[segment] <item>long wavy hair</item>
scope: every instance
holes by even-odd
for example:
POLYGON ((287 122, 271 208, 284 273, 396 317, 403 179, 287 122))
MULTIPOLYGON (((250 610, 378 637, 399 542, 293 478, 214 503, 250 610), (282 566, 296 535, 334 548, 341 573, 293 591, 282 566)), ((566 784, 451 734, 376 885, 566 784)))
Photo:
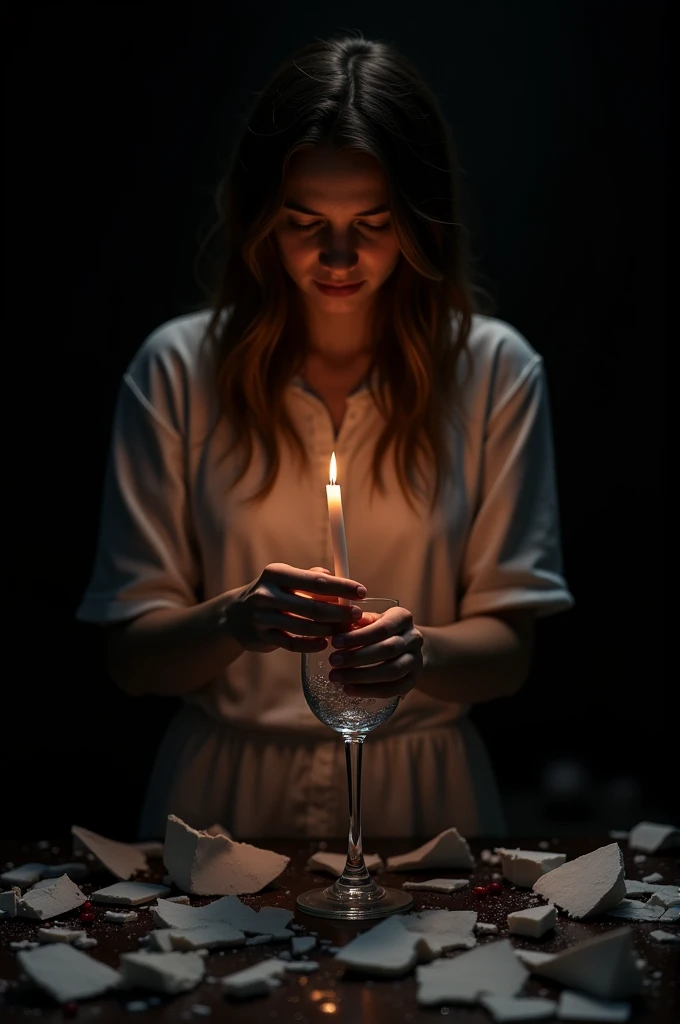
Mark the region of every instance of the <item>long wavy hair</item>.
POLYGON ((471 284, 467 233, 459 215, 459 173, 447 124, 434 96, 410 61, 388 43, 365 40, 360 33, 308 44, 283 63, 255 98, 242 135, 216 193, 217 219, 203 245, 218 237, 220 254, 212 285, 204 286, 212 312, 204 336, 214 356, 221 407, 234 431, 229 454, 239 447, 244 457, 232 487, 248 472, 256 436, 264 450, 266 467, 261 486, 248 500, 261 501, 272 491, 280 466, 279 440, 287 439, 304 469, 310 466, 305 445, 286 410, 284 399, 287 383, 303 366, 307 341, 291 290, 296 287, 283 268, 272 231, 283 205, 286 172, 293 153, 315 145, 368 153, 378 160, 386 176, 391 213, 401 251, 396 268, 380 289, 375 343, 368 384, 385 425, 376 440, 372 464, 372 486, 385 493, 381 467, 391 447, 398 481, 411 508, 414 494, 427 494, 426 463, 432 468, 431 507, 437 502, 445 463, 450 459, 445 422, 460 413, 458 367, 465 350, 476 306, 473 293, 487 294, 471 284))

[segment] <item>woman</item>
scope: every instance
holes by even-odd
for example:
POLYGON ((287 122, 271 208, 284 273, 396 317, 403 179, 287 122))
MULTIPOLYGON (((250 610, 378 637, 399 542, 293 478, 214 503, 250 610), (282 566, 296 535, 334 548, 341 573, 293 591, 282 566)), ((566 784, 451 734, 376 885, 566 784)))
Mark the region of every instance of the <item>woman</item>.
POLYGON ((364 820, 373 834, 423 837, 455 824, 464 835, 503 833, 503 815, 487 752, 466 713, 472 703, 515 693, 528 675, 535 617, 569 608, 573 602, 561 573, 559 530, 548 400, 541 358, 511 325, 475 312, 448 130, 434 98, 411 64, 390 46, 353 37, 312 44, 284 63, 257 98, 218 197, 224 258, 207 308, 166 322, 147 338, 124 376, 117 407, 96 564, 78 618, 107 625, 110 673, 127 694, 181 695, 184 704, 166 733, 149 783, 139 828, 143 837, 162 835, 168 812, 204 829, 219 820, 237 837, 346 835, 346 778, 342 743, 308 709, 300 686, 300 653, 324 650, 330 636, 340 659, 343 638, 352 628, 352 647, 331 677, 351 693, 403 696, 392 718, 372 735, 364 756, 364 820), (331 453, 337 452, 352 580, 335 577, 325 493, 331 453), (350 603, 366 594, 399 599, 399 606, 372 622, 350 603))

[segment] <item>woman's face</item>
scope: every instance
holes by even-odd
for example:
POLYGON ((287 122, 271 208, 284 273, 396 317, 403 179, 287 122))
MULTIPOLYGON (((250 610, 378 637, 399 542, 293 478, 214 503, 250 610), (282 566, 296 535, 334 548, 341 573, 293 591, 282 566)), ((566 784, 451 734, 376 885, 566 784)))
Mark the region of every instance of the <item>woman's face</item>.
POLYGON ((389 208, 387 182, 379 162, 368 154, 317 147, 297 152, 292 158, 286 179, 284 206, 274 228, 274 233, 283 265, 308 302, 321 311, 330 313, 351 312, 371 302, 398 262, 400 251, 389 208), (327 290, 329 286, 360 285, 346 292, 327 290))

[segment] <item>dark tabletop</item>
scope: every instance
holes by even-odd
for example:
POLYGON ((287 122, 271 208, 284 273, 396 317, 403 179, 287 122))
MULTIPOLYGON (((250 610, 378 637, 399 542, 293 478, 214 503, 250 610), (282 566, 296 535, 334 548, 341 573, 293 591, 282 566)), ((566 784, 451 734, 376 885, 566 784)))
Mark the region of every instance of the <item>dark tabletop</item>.
MULTIPOLYGON (((77 1020, 101 1024, 133 1018, 164 1024, 170 1021, 202 1019, 190 1009, 197 1003, 211 1008, 213 1017, 230 1021, 303 1024, 333 1020, 341 1024, 419 1024, 444 1017, 459 1024, 492 1020, 482 1007, 418 1008, 414 974, 398 980, 353 976, 334 963, 333 957, 318 947, 309 957, 320 962, 320 970, 305 976, 291 975, 270 995, 239 1002, 225 996, 219 984, 209 981, 263 960, 286 947, 278 944, 208 954, 205 979, 193 991, 164 999, 159 1005, 134 1015, 124 1007, 129 1000, 149 998, 149 992, 131 992, 85 1001, 77 1008, 77 1020)), ((676 1024, 680 1017, 679 979, 680 946, 656 944, 649 936, 659 922, 629 922, 605 916, 588 921, 573 921, 560 913, 557 928, 538 941, 512 936, 514 946, 552 952, 612 929, 631 927, 639 956, 647 962, 645 994, 631 1000, 633 1011, 630 1020, 642 1024, 676 1024)), ((271 839, 251 842, 289 856, 292 862, 276 882, 259 895, 241 897, 253 907, 280 906, 296 911, 294 920, 319 936, 340 946, 378 922, 343 924, 307 916, 295 908, 295 895, 312 887, 329 884, 329 876, 305 871, 306 859, 319 848, 319 841, 271 839)), ((415 908, 476 909, 480 920, 498 924, 499 936, 477 936, 480 944, 507 936, 507 913, 528 906, 532 891, 515 889, 504 882, 501 894, 480 898, 471 891, 474 885, 488 883, 497 867, 489 867, 479 861, 480 850, 498 845, 537 849, 537 837, 470 840, 478 865, 470 877, 471 886, 450 896, 413 892, 415 908)), ((151 928, 151 912, 140 912, 136 922, 126 925, 104 924, 103 915, 110 907, 94 904, 94 921, 86 930, 99 944, 87 953, 116 968, 120 953, 141 950, 138 939, 151 928)), ((47 1024, 63 1020, 64 1013, 44 993, 20 985, 11 985, 0 1001, 0 1019, 17 1020, 34 1015, 47 1024)), ((74 859, 70 840, 55 840, 47 851, 29 843, 0 841, 0 870, 10 861, 17 865, 30 861, 61 863, 74 859)), ((0 922, 0 978, 15 982, 19 976, 16 954, 9 946, 10 941, 35 938, 40 922, 16 918, 0 922)), ((658 870, 667 885, 680 880, 680 857, 668 855, 648 856, 642 865, 635 863, 624 839, 620 844, 626 862, 626 877, 634 880, 658 870)), ((567 853, 568 860, 613 841, 606 837, 550 840, 550 849, 567 853)), ((467 877, 467 872, 439 870, 417 873, 380 873, 377 877, 382 884, 400 887, 405 880, 423 880, 435 877, 467 877)), ((415 848, 420 840, 368 839, 364 850, 385 857, 415 848)), ((563 986, 532 974, 523 994, 557 998, 563 986)), ((115 880, 107 871, 93 871, 86 881, 78 883, 86 894, 115 880)), ((76 928, 81 927, 77 910, 49 922, 76 928)), ((151 859, 148 880, 160 881, 165 871, 161 861, 151 859)), ((339 852, 343 846, 338 840, 328 843, 328 849, 339 852)), ((192 896, 192 904, 199 905, 210 901, 192 896)))

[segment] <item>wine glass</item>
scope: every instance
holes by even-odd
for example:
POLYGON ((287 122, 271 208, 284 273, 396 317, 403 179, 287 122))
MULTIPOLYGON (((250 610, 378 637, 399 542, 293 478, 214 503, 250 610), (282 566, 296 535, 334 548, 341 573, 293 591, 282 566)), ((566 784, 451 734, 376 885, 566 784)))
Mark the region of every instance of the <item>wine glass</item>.
MULTIPOLYGON (((410 909, 414 904, 407 892, 378 885, 366 869, 362 847, 361 812, 361 768, 363 740, 367 734, 387 720, 396 708, 399 698, 352 697, 344 693, 342 685, 328 680, 329 672, 333 669, 328 660, 334 651, 329 638, 329 646, 325 651, 302 655, 302 682, 304 695, 311 710, 320 721, 342 735, 345 741, 349 804, 349 832, 347 861, 342 875, 330 886, 307 891, 297 898, 297 907, 314 916, 347 920, 361 920, 382 917, 410 909)), ((380 615, 400 602, 390 598, 367 598, 351 602, 366 612, 380 615)))

